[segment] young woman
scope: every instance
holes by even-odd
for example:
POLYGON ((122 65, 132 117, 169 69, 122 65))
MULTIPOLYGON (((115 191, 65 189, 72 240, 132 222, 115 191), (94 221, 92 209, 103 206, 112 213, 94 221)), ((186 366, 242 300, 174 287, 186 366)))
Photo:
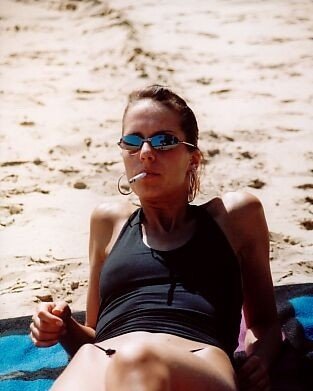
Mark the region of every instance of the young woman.
POLYGON ((132 190, 139 196, 141 207, 135 210, 129 205, 99 205, 91 216, 90 237, 90 275, 85 326, 72 319, 69 306, 64 302, 42 303, 34 314, 31 326, 31 337, 37 346, 50 346, 60 341, 74 356, 69 365, 54 384, 52 390, 138 391, 243 390, 270 390, 268 370, 279 349, 281 338, 269 264, 269 244, 268 231, 261 203, 255 196, 242 192, 232 192, 198 206, 190 204, 199 189, 199 171, 201 156, 198 146, 198 128, 195 116, 184 100, 165 87, 154 85, 131 93, 123 118, 122 136, 118 144, 122 151, 126 174, 132 190), (242 306, 248 330, 246 340, 247 359, 236 375, 233 365, 233 353, 237 346, 242 306))

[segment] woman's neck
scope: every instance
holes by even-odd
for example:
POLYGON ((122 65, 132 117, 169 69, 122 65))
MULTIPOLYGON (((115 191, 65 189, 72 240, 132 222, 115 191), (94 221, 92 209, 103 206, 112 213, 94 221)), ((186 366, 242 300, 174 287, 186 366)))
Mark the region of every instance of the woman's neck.
POLYGON ((145 210, 143 210, 141 224, 143 241, 147 246, 157 250, 166 251, 172 250, 182 246, 191 239, 195 231, 196 225, 195 219, 192 214, 188 205, 185 209, 176 214, 171 209, 170 213, 166 213, 162 210, 153 211, 149 210, 147 216, 145 210))
POLYGON ((141 223, 147 228, 155 232, 161 233, 170 233, 180 229, 180 228, 188 223, 192 218, 189 205, 185 204, 183 205, 173 205, 161 206, 148 205, 150 206, 144 205, 142 207, 142 218, 141 223))

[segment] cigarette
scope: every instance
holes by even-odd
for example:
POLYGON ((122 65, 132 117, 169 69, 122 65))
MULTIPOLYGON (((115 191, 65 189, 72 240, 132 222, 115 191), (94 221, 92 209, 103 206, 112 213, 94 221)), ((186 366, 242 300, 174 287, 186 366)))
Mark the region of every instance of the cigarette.
POLYGON ((144 178, 147 174, 146 172, 142 172, 129 179, 129 182, 130 184, 135 182, 144 178))

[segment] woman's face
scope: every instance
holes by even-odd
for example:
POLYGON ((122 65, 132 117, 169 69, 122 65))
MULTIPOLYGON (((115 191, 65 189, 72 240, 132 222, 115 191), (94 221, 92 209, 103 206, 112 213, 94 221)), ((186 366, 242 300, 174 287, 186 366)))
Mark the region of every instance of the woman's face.
MULTIPOLYGON (((188 198, 189 178, 189 172, 194 166, 199 164, 199 154, 198 150, 190 152, 185 144, 180 144, 175 148, 168 150, 157 150, 153 148, 149 142, 144 142, 140 150, 134 153, 134 152, 123 150, 122 154, 123 156, 127 177, 130 178, 139 173, 144 172, 148 173, 145 177, 132 185, 134 192, 142 199, 159 199, 165 197, 167 199, 181 197, 188 198)), ((129 108, 124 120, 123 135, 135 134, 143 138, 149 138, 155 135, 162 134, 167 134, 176 136, 181 141, 186 141, 186 138, 180 126, 180 118, 177 113, 161 104, 150 99, 145 99, 134 103, 129 108)))

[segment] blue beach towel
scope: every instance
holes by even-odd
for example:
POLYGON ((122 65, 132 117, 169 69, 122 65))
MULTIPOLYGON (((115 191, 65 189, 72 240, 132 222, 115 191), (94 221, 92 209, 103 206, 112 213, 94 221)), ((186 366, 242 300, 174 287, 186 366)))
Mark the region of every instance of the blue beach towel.
MULTIPOLYGON (((313 391, 313 284, 299 284, 295 285, 275 286, 275 293, 277 308, 285 339, 280 356, 274 366, 271 374, 273 386, 271 391, 313 391)), ((22 317, 0 320, 0 391, 45 391, 50 389, 54 381, 69 362, 69 357, 60 344, 47 348, 36 348, 28 336, 31 316, 22 317)), ((240 349, 245 332, 244 323, 241 330, 241 341, 239 341, 239 348, 235 355, 235 363, 244 360, 244 354, 240 349)), ((73 314, 79 321, 83 321, 84 312, 73 314)))
MULTIPOLYGON (((45 391, 50 389, 53 383, 69 362, 69 356, 60 344, 47 348, 39 348, 35 347, 29 336, 29 326, 31 322, 31 316, 26 316, 22 317, 14 318, 0 320, 0 391, 45 391)), ((83 312, 74 314, 78 320, 83 321, 83 312)))
MULTIPOLYGON (((271 371, 272 391, 313 391, 313 284, 308 283, 306 284, 299 284, 276 286, 275 291, 276 305, 284 339, 281 351, 279 356, 271 371)), ((235 362, 239 367, 246 357, 242 350, 244 337, 246 331, 244 321, 241 326, 239 341, 239 347, 235 354, 235 362)))

